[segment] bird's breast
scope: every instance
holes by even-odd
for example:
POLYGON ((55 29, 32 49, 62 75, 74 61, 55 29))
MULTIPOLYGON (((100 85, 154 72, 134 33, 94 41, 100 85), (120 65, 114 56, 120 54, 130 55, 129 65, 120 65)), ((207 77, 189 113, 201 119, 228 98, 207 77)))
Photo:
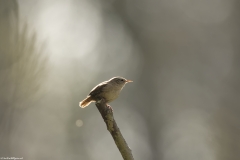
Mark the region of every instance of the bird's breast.
POLYGON ((121 89, 121 88, 112 87, 110 86, 105 92, 104 91, 102 96, 106 99, 106 100, 108 103, 114 100, 119 96, 121 89))

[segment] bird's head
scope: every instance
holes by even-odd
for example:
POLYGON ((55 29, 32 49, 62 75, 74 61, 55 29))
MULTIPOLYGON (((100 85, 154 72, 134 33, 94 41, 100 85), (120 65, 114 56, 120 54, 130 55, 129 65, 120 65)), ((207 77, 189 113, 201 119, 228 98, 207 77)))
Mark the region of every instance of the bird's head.
POLYGON ((126 78, 120 77, 114 77, 110 79, 109 82, 122 86, 124 86, 126 83, 133 82, 133 81, 125 79, 126 78))

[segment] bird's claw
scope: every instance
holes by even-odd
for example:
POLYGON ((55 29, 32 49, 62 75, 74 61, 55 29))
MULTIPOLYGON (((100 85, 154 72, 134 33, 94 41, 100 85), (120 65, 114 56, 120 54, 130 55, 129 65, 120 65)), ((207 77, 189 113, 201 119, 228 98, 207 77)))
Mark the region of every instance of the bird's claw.
POLYGON ((106 104, 106 107, 110 110, 111 110, 112 113, 113 111, 112 107, 108 104, 106 104))

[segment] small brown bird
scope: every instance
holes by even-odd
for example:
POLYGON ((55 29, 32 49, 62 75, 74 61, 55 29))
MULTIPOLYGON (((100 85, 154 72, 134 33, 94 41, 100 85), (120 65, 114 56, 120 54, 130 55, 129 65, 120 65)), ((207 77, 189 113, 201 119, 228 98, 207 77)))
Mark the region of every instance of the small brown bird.
POLYGON ((126 79, 122 77, 114 77, 107 81, 105 81, 99 84, 92 89, 87 97, 82 101, 79 104, 80 107, 83 108, 87 107, 91 102, 95 102, 102 99, 102 98, 105 99, 106 103, 108 103, 116 99, 119 95, 122 89, 125 85, 125 84, 129 82, 134 82, 126 79))

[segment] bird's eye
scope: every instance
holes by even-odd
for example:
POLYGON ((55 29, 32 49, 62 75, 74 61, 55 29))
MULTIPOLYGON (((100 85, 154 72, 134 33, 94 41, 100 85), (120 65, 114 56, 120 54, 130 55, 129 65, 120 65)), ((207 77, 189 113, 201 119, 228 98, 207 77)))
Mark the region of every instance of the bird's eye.
POLYGON ((124 81, 124 79, 121 79, 121 81, 124 81))

